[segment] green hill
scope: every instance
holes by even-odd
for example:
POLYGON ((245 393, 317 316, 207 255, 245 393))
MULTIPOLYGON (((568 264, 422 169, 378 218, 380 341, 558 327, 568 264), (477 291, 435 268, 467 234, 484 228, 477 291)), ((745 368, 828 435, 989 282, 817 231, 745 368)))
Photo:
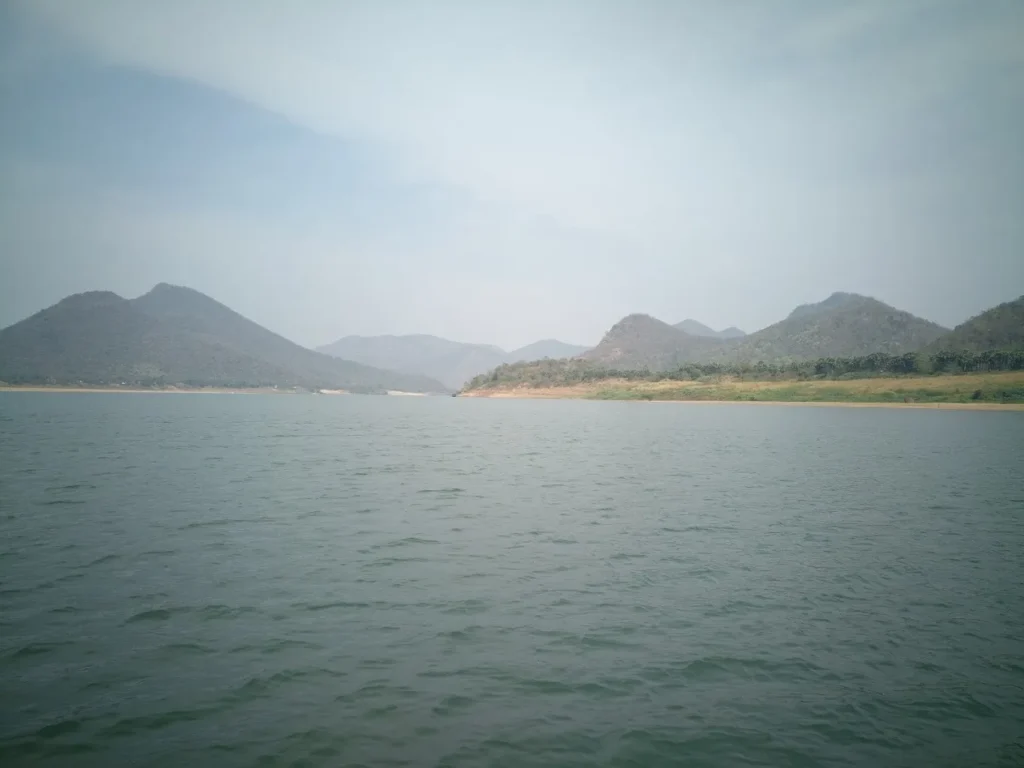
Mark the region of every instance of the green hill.
POLYGON ((820 303, 799 306, 785 319, 755 333, 728 338, 692 320, 673 326, 646 315, 629 315, 611 328, 596 348, 584 354, 584 358, 603 366, 622 370, 631 369, 668 370, 687 363, 781 362, 832 357, 853 358, 877 352, 892 355, 915 351, 924 347, 948 331, 939 325, 894 308, 875 299, 850 293, 836 293, 820 303), (687 333, 683 328, 689 328, 697 333, 687 333))
POLYGON ((162 284, 144 296, 130 301, 110 292, 91 292, 72 296, 0 332, 0 379, 12 383, 178 385, 197 386, 268 386, 348 389, 354 391, 383 391, 389 389, 430 392, 445 392, 443 385, 426 377, 400 374, 326 356, 302 347, 248 320, 198 291, 162 284))
POLYGON ((945 350, 956 351, 966 350, 976 352, 991 350, 1024 350, 1024 295, 1015 300, 998 305, 968 320, 934 341, 927 347, 931 351, 945 350))
MULTIPOLYGON (((947 333, 941 326, 892 307, 872 298, 849 293, 835 293, 822 302, 798 306, 787 318, 753 334, 731 338, 716 338, 700 334, 716 332, 692 320, 673 326, 644 314, 628 315, 613 326, 597 346, 574 360, 533 362, 502 366, 473 380, 468 389, 502 386, 566 386, 612 378, 646 378, 670 371, 685 377, 747 372, 754 375, 834 375, 840 370, 876 373, 917 371, 921 363, 915 354, 947 333), (683 327, 689 327, 699 334, 686 333, 683 327)), ((1013 325, 1002 313, 1000 327, 1013 325)), ((1000 369, 1007 368, 1004 360, 996 365, 1000 369)))
POLYGON ((798 306, 786 319, 729 344, 717 359, 725 361, 772 362, 791 360, 808 360, 826 357, 852 358, 877 353, 893 355, 916 351, 933 342, 947 332, 945 328, 872 298, 850 293, 835 293, 822 302, 798 306))
POLYGON ((609 330, 598 345, 581 356, 585 360, 608 368, 631 369, 667 370, 688 362, 712 358, 720 355, 728 342, 719 339, 692 335, 648 315, 642 314, 633 314, 622 319, 609 330))

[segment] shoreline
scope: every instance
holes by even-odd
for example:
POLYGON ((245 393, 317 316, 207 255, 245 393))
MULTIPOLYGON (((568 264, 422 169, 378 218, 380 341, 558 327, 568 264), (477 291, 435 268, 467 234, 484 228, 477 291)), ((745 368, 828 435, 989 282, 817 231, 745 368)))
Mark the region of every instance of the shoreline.
POLYGON ((30 385, 26 386, 6 385, 0 387, 0 392, 36 392, 59 393, 114 394, 263 394, 285 395, 302 394, 293 392, 276 390, 268 388, 238 389, 224 388, 141 388, 119 387, 83 387, 30 385))
MULTIPOLYGON (((726 398, 644 397, 605 397, 595 396, 602 390, 571 387, 531 388, 481 390, 459 393, 457 397, 476 399, 561 400, 583 400, 599 402, 627 402, 653 404, 681 404, 770 406, 921 409, 975 411, 1024 411, 1024 403, 982 401, 978 402, 948 401, 914 402, 855 400, 788 400, 726 398)), ((268 388, 193 388, 82 387, 33 385, 2 385, 0 392, 37 392, 48 393, 197 395, 284 395, 321 394, 314 392, 298 392, 268 388)), ((389 396, 427 396, 416 393, 388 392, 389 396)), ((327 391, 322 394, 340 395, 350 393, 339 391, 327 391)))
MULTIPOLYGON (((295 391, 269 388, 226 388, 218 387, 184 388, 167 387, 162 388, 118 387, 44 385, 0 385, 0 392, 86 393, 91 394, 227 394, 295 396, 306 395, 329 396, 350 396, 356 393, 341 389, 332 389, 295 391)), ((375 396, 406 397, 432 397, 443 396, 430 393, 409 392, 394 390, 390 390, 375 396)))
POLYGON ((719 377, 699 381, 659 380, 604 379, 590 382, 541 384, 530 386, 516 381, 465 391, 459 396, 483 398, 576 399, 619 401, 771 405, 908 408, 917 409, 1024 411, 1024 371, 947 375, 895 377, 874 377, 859 379, 814 379, 808 380, 750 379, 719 377))
POLYGON ((981 402, 977 403, 955 402, 931 402, 925 403, 874 401, 768 400, 688 399, 673 399, 665 398, 648 400, 639 398, 628 399, 598 398, 568 394, 564 395, 548 394, 531 394, 520 392, 502 392, 493 394, 471 393, 460 394, 459 397, 478 399, 565 400, 580 400, 594 402, 617 402, 643 404, 684 404, 718 406, 724 405, 818 407, 962 410, 967 411, 1024 411, 1024 403, 1003 403, 981 402))

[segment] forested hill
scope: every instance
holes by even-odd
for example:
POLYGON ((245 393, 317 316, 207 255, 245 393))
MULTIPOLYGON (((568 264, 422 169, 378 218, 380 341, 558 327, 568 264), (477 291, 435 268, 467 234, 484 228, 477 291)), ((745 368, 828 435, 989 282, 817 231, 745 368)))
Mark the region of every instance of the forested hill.
POLYGON ((602 366, 620 369, 637 369, 666 370, 691 361, 713 359, 721 355, 728 342, 721 339, 692 335, 646 314, 634 314, 623 318, 610 329, 597 346, 581 355, 583 359, 602 366))
POLYGON ((582 356, 586 359, 604 366, 625 369, 669 370, 690 362, 751 363, 762 361, 769 363, 791 360, 812 360, 822 357, 857 357, 873 353, 900 354, 918 350, 942 336, 948 329, 872 298, 849 293, 836 293, 819 303, 799 306, 784 320, 749 335, 727 338, 694 321, 688 321, 672 326, 647 315, 635 314, 622 319, 610 329, 597 347, 582 356))
POLYGON ((0 332, 0 380, 13 383, 173 385, 249 387, 264 386, 347 389, 351 391, 402 390, 424 392, 445 392, 443 384, 422 376, 400 374, 334 358, 301 347, 247 319, 205 295, 191 289, 161 284, 141 298, 129 301, 111 292, 93 292, 74 295, 0 332))
POLYGON ((866 378, 881 376, 915 376, 952 373, 974 373, 1024 370, 1024 349, 1016 350, 1000 350, 921 353, 907 353, 896 355, 877 353, 854 358, 831 357, 813 360, 766 363, 762 361, 751 363, 689 362, 668 370, 609 368, 585 359, 544 360, 500 366, 492 371, 474 378, 462 391, 527 388, 558 388, 599 382, 672 380, 685 381, 728 379, 761 380, 794 380, 866 378))
POLYGON ((957 326, 954 330, 936 340, 929 346, 929 350, 966 350, 974 352, 989 350, 1017 350, 1024 349, 1024 295, 1015 300, 1001 304, 982 313, 957 326))
POLYGON ((474 379, 467 389, 526 386, 562 386, 613 379, 699 378, 709 376, 770 377, 837 377, 1021 370, 1024 366, 1024 297, 999 305, 950 331, 869 297, 837 292, 821 303, 798 306, 786 319, 744 338, 724 340, 694 336, 646 315, 630 315, 615 325, 598 346, 578 359, 554 360, 505 365, 474 379))
POLYGON ((735 342, 717 359, 722 361, 773 362, 788 360, 811 360, 823 357, 855 357, 879 353, 894 355, 917 351, 947 333, 947 329, 933 322, 920 318, 870 297, 849 293, 835 293, 822 302, 799 306, 785 319, 735 342))

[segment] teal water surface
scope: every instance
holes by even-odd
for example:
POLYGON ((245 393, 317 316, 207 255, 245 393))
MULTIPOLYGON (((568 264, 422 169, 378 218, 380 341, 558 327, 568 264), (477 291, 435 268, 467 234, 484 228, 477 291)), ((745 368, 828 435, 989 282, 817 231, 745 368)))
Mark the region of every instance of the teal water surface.
POLYGON ((1024 766, 1024 413, 428 398, 0 393, 0 765, 733 766, 1024 766))

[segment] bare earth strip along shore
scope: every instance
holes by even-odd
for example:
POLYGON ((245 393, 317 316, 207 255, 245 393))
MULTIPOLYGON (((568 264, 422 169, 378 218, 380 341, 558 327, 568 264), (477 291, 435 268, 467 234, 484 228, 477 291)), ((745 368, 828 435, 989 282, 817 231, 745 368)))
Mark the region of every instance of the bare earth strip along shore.
POLYGON ((1024 410, 1024 371, 997 373, 908 377, 884 377, 849 380, 743 380, 727 377, 701 382, 601 380, 568 386, 541 387, 513 386, 471 389, 460 393, 463 397, 615 400, 681 402, 816 405, 838 405, 860 407, 946 408, 988 410, 1024 410))
MULTIPOLYGON (((843 380, 744 380, 733 377, 719 377, 710 381, 681 382, 672 380, 654 381, 636 381, 609 379, 564 386, 505 385, 464 390, 460 397, 507 399, 577 399, 649 402, 734 403, 753 405, 773 405, 924 408, 934 409, 1024 411, 1024 371, 976 374, 903 377, 883 377, 843 380)), ((0 385, 0 392, 101 393, 116 394, 349 394, 340 389, 315 393, 269 388, 166 387, 162 388, 71 386, 20 386, 0 385)), ((419 394, 390 391, 390 395, 419 394)))

